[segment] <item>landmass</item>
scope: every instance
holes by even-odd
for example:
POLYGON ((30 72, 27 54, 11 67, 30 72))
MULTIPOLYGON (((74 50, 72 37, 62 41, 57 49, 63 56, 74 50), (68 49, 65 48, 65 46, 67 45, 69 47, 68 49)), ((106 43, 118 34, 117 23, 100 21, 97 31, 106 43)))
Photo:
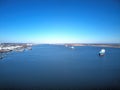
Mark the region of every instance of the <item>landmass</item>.
POLYGON ((33 44, 23 43, 1 43, 0 46, 0 53, 8 52, 13 51, 19 51, 23 50, 27 48, 30 49, 30 48, 32 45, 33 44))
POLYGON ((100 44, 96 43, 98 44, 92 44, 94 43, 90 44, 77 43, 72 43, 70 44, 63 44, 66 46, 90 46, 103 47, 109 47, 116 48, 120 48, 120 44, 100 44))
POLYGON ((23 52, 25 50, 32 50, 32 48, 33 44, 27 43, 1 43, 0 46, 0 59, 3 59, 6 54, 13 51, 19 52, 23 52))

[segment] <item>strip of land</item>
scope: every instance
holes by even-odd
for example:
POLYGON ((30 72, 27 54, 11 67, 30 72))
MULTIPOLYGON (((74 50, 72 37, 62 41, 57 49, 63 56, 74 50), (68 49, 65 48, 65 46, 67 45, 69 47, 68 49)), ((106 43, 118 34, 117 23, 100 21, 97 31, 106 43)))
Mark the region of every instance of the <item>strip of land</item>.
POLYGON ((90 46, 103 47, 109 47, 116 48, 120 48, 120 44, 85 44, 77 43, 73 43, 71 44, 63 44, 66 46, 90 46))
POLYGON ((4 53, 12 51, 24 51, 27 47, 27 49, 31 49, 32 44, 22 43, 1 43, 0 46, 0 53, 4 53))

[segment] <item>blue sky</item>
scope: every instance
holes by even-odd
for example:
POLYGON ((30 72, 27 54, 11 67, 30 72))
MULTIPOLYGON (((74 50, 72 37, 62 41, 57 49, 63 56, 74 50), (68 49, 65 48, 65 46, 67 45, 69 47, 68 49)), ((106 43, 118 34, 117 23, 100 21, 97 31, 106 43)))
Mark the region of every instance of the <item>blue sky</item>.
POLYGON ((0 42, 23 42, 42 43, 120 43, 120 1, 118 0, 0 0, 0 42))

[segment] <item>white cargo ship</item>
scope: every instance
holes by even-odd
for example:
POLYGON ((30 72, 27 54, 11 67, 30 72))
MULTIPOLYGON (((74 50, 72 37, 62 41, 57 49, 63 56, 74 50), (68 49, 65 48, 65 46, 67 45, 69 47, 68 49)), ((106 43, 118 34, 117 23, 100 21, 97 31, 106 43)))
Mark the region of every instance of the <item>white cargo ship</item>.
POLYGON ((101 49, 99 53, 99 55, 104 55, 105 53, 105 49, 101 49))

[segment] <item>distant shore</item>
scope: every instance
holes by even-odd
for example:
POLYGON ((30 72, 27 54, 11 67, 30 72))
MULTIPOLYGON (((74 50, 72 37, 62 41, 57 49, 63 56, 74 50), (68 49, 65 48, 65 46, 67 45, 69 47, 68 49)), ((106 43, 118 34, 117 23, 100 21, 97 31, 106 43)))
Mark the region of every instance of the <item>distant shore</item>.
POLYGON ((85 44, 76 43, 72 44, 63 44, 66 46, 90 46, 103 47, 109 47, 116 48, 120 48, 120 44, 85 44))

